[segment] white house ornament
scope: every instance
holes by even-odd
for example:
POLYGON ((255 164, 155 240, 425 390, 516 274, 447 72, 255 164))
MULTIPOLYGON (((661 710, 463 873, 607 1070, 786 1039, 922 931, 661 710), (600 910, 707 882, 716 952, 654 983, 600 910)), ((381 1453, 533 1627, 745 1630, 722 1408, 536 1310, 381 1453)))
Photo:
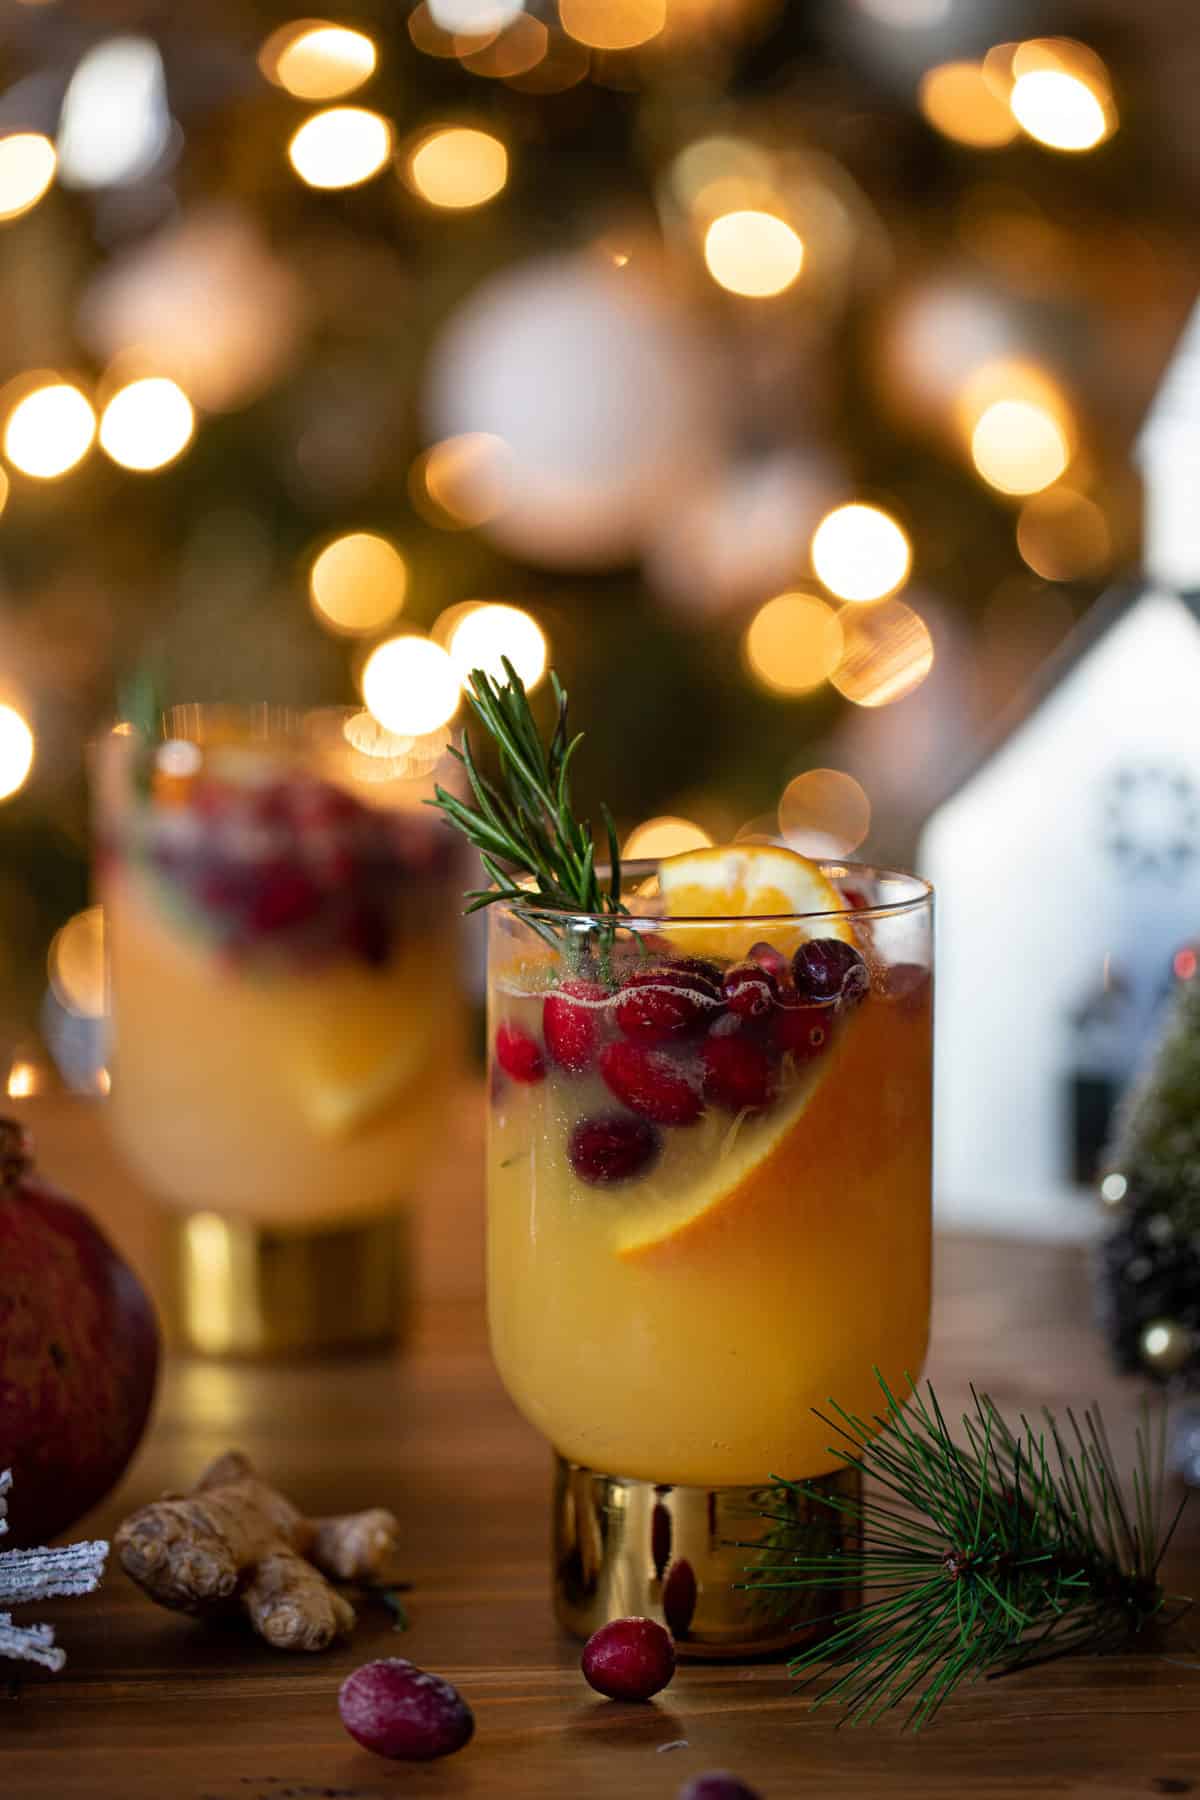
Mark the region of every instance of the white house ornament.
MULTIPOLYGON (((109 1547, 105 1540, 81 1542, 57 1548, 0 1550, 0 1608, 17 1607, 55 1597, 83 1595, 95 1591, 102 1578, 109 1547)), ((17 1625, 8 1610, 0 1610, 0 1660, 29 1661, 57 1673, 67 1660, 64 1650, 55 1644, 53 1628, 45 1624, 17 1625)), ((0 1471, 0 1536, 7 1534, 7 1496, 13 1484, 10 1471, 0 1471)))

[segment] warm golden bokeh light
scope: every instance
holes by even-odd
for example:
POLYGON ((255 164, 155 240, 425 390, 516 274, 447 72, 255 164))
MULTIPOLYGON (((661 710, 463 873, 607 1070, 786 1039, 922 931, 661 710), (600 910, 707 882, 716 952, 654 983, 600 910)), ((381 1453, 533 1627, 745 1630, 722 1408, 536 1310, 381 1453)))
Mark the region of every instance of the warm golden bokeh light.
POLYGON ((1063 428, 1049 409, 1025 398, 993 401, 981 414, 971 434, 971 454, 979 474, 993 487, 1007 494, 1032 494, 1049 486, 1061 476, 1070 461, 1070 448, 1063 428))
POLYGON ((911 565, 911 550, 907 536, 896 520, 878 508, 858 502, 839 506, 824 517, 814 533, 811 545, 812 566, 824 586, 840 599, 858 603, 876 602, 896 592, 907 580, 911 565))
POLYGON ((189 399, 177 382, 165 377, 149 377, 130 382, 115 393, 104 408, 99 425, 99 445, 112 460, 130 470, 146 472, 161 469, 180 456, 194 435, 195 415, 189 399))
POLYGON ((1104 514, 1094 501, 1066 487, 1053 487, 1027 501, 1022 507, 1017 522, 1017 545, 1024 562, 1041 578, 1052 581, 1071 581, 1092 575, 1107 567, 1112 557, 1112 537, 1104 514))
POLYGON ((499 515, 508 501, 510 482, 510 451, 502 439, 489 433, 466 433, 444 439, 430 447, 414 464, 409 488, 420 511, 435 524, 457 528, 476 527, 499 515))
POLYGON ((0 800, 6 800, 20 790, 29 775, 34 759, 34 739, 31 729, 18 711, 10 705, 0 703, 0 800))
POLYGON ((831 681, 844 697, 864 707, 878 707, 903 699, 917 689, 933 667, 934 649, 928 627, 913 609, 900 600, 889 600, 877 605, 856 609, 843 615, 844 649, 842 662, 831 681))
POLYGON ((657 860, 691 850, 709 847, 713 841, 709 833, 693 821, 673 815, 659 815, 646 820, 634 828, 623 845, 622 856, 627 859, 657 860))
POLYGON ((37 1094, 40 1086, 40 1076, 37 1065, 23 1058, 13 1058, 6 1081, 6 1097, 15 1099, 32 1097, 37 1094))
POLYGON ((361 107, 332 107, 316 113, 299 127, 289 143, 288 156, 297 174, 308 186, 323 190, 343 189, 359 185, 378 173, 391 156, 392 140, 391 127, 381 115, 361 107))
POLYGON ((0 513, 3 513, 8 501, 10 489, 10 483, 7 474, 0 467, 0 513))
POLYGON ((452 628, 447 639, 446 648, 464 685, 473 669, 482 669, 499 681, 506 679, 501 658, 508 658, 528 690, 535 688, 545 674, 548 656, 546 637, 537 621, 522 609, 504 603, 486 603, 470 607, 452 628))
POLYGON ((345 743, 353 753, 352 773, 355 780, 376 784, 401 780, 423 779, 435 771, 445 757, 451 736, 444 726, 416 736, 389 731, 367 710, 349 716, 342 728, 345 743))
POLYGON ((106 1010, 105 949, 103 908, 97 904, 74 915, 55 934, 48 953, 48 974, 50 985, 58 1001, 69 1012, 81 1018, 101 1018, 106 1010))
POLYGON ((425 136, 412 152, 407 162, 407 176, 410 187, 431 205, 446 209, 463 210, 483 205, 503 190, 508 177, 508 154, 503 142, 485 131, 463 127, 440 129, 425 136))
POLYGON ((1104 98, 1082 76, 1061 68, 1042 67, 1018 74, 1013 86, 1009 102, 1013 116, 1028 135, 1047 147, 1069 152, 1083 152, 1095 147, 1111 134, 1115 122, 1104 98))
POLYGON ((478 38, 458 36, 455 41, 462 64, 474 74, 493 79, 510 80, 527 74, 538 66, 548 55, 551 35, 543 22, 526 13, 522 13, 496 36, 480 45, 478 38))
POLYGON ((13 408, 5 425, 3 447, 8 461, 25 474, 44 480, 57 479, 78 464, 90 448, 96 432, 95 413, 85 395, 74 384, 52 381, 25 394, 13 408))
POLYGON ((763 298, 778 295, 790 287, 801 273, 805 247, 797 234, 785 221, 772 214, 755 210, 736 210, 714 219, 703 240, 705 261, 714 281, 729 291, 745 297, 763 298))
POLYGON ((369 79, 376 69, 377 55, 373 41, 361 31, 319 21, 301 21, 271 34, 259 53, 259 63, 267 77, 299 99, 330 100, 351 93, 369 79))
POLYGON ((429 639, 410 634, 388 640, 373 651, 364 666, 361 679, 363 697, 369 711, 388 731, 415 736, 431 733, 451 719, 458 707, 461 691, 458 672, 446 651, 429 639))
POLYGON ((778 811, 779 830, 790 846, 803 854, 821 857, 849 857, 866 839, 871 825, 871 804, 861 784, 850 775, 830 768, 805 771, 790 781, 781 798, 778 811))
POLYGON ((403 607, 407 588, 407 567, 401 554, 387 538, 373 533, 358 532, 342 535, 326 545, 315 557, 308 576, 312 608, 322 623, 339 634, 350 636, 366 635, 387 627, 403 607))
POLYGON ((559 0, 559 16, 562 27, 567 34, 589 48, 609 51, 633 48, 654 38, 662 31, 666 22, 666 0, 559 0))
POLYGON ((830 677, 842 656, 843 634, 838 615, 822 598, 811 594, 790 591, 768 600, 754 615, 744 636, 744 654, 752 672, 769 690, 790 696, 808 691, 830 677))
POLYGON ((969 61, 953 61, 932 68, 923 75, 919 88, 919 104, 923 115, 934 128, 953 140, 973 148, 997 148, 1010 142, 1017 134, 1017 124, 1003 98, 996 93, 987 78, 982 64, 969 61))
POLYGON ((15 219, 33 207, 47 191, 53 180, 57 164, 57 156, 53 143, 41 133, 15 133, 0 139, 0 222, 15 219))

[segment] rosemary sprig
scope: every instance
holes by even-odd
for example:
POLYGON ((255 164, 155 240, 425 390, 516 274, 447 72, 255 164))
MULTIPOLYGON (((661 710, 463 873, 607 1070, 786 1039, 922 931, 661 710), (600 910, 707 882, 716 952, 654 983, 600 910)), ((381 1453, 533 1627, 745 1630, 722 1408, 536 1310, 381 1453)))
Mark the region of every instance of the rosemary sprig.
POLYGON ((549 676, 556 704, 556 723, 548 743, 539 734, 524 685, 506 657, 502 684, 480 669, 471 672, 468 698, 473 712, 498 749, 501 777, 499 787, 480 772, 466 730, 454 754, 464 767, 474 804, 466 803, 437 785, 432 802, 478 851, 492 885, 466 893, 468 913, 505 900, 538 910, 615 915, 628 912, 621 900, 621 861, 615 826, 607 807, 602 808, 610 867, 606 886, 595 869, 596 843, 590 825, 575 816, 570 793, 571 763, 583 735, 569 736, 567 696, 553 670, 549 676))
POLYGON ((841 1671, 813 1703, 841 1702, 852 1722, 871 1722, 893 1707, 908 1704, 907 1722, 919 1729, 962 1683, 1074 1652, 1109 1650, 1143 1630, 1169 1603, 1158 1572, 1187 1497, 1163 1529, 1165 1420, 1142 1419, 1130 1489, 1123 1483, 1099 1412, 1067 1413, 1065 1428, 1048 1411, 1038 1429, 1023 1415, 1013 1430, 989 1398, 972 1393, 973 1410, 963 1416, 964 1443, 953 1440, 932 1386, 901 1403, 879 1376, 887 1410, 868 1423, 836 1406, 825 1420, 841 1441, 832 1447, 844 1463, 872 1481, 872 1489, 856 1497, 832 1495, 816 1484, 777 1482, 781 1507, 764 1515, 782 1521, 797 1492, 840 1515, 843 1543, 813 1554, 798 1541, 777 1561, 755 1565, 746 1584, 751 1589, 802 1588, 840 1590, 857 1583, 869 1591, 859 1606, 832 1617, 832 1633, 793 1659, 789 1671, 810 1681, 822 1665, 841 1671))

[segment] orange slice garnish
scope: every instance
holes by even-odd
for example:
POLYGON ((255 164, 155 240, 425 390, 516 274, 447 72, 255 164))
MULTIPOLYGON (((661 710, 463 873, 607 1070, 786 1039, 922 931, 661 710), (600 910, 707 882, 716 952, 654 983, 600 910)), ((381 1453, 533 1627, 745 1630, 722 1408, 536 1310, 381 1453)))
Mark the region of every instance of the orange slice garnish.
POLYGON ((847 903, 816 863, 792 850, 777 845, 745 844, 698 849, 663 860, 658 869, 659 890, 668 918, 722 920, 711 927, 689 926, 672 934, 668 924, 663 933, 688 951, 741 959, 756 941, 765 939, 784 954, 791 954, 801 943, 815 937, 831 937, 854 942, 847 903), (736 918, 756 921, 743 927, 728 922, 736 918))

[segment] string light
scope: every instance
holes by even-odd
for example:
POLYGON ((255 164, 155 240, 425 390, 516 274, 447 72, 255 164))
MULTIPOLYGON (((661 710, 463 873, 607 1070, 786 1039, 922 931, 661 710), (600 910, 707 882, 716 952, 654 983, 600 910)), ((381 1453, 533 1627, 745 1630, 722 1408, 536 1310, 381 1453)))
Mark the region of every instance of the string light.
POLYGON ((1108 566, 1112 553, 1111 533, 1104 513, 1094 501, 1071 489, 1059 486, 1050 488, 1024 502, 1017 522, 1017 544, 1020 555, 1029 567, 1046 581, 1069 581, 1086 577, 1108 566))
POLYGON ((747 209, 724 213, 710 224, 704 239, 704 259, 714 280, 727 290, 746 297, 765 298, 781 294, 795 282, 803 267, 804 245, 795 231, 782 219, 770 213, 747 209))
POLYGON ((22 788, 31 770, 34 758, 34 736, 29 726, 15 707, 0 703, 0 800, 7 800, 22 788))
POLYGON ((412 635, 393 638, 375 648, 365 664, 360 681, 367 708, 388 731, 415 736, 432 732, 452 718, 458 707, 461 689, 457 670, 446 651, 429 639, 412 635))
POLYGON ((927 122, 949 139, 973 148, 997 148, 1010 142, 1017 136, 1018 126, 1005 99, 995 92, 981 63, 968 61, 953 61, 933 67, 922 76, 918 92, 918 104, 927 122))
POLYGON ((57 152, 49 138, 37 133, 14 133, 0 139, 0 223, 13 220, 31 209, 44 195, 53 181, 57 165, 57 152))
POLYGON ((1067 152, 1083 152, 1095 147, 1111 134, 1110 120, 1101 96, 1080 76, 1061 68, 1034 68, 1016 76, 1009 102, 1013 116, 1028 135, 1045 146, 1067 152))
POLYGON ((744 654, 752 672, 769 690, 790 696, 809 691, 828 678, 838 666, 843 650, 843 633, 837 613, 820 596, 790 591, 768 600, 754 615, 744 637, 744 654))
POLYGON ((94 1019, 104 1017, 106 1009, 105 945, 103 908, 96 904, 76 914, 65 923, 54 936, 48 954, 48 975, 51 988, 60 1005, 77 1017, 94 1019))
POLYGON ((508 658, 528 690, 535 689, 546 671, 548 655, 547 639, 537 621, 522 609, 501 602, 470 607, 451 629, 446 642, 447 651, 464 683, 473 669, 481 669, 501 682, 506 678, 501 659, 508 658))
POLYGON ((649 818, 634 828, 625 841, 622 851, 623 858, 657 860, 686 851, 710 847, 714 840, 703 827, 688 819, 672 815, 660 815, 649 818))
POLYGON ((1100 1185, 1101 1196, 1105 1203, 1111 1206, 1119 1205, 1124 1198, 1128 1190, 1127 1178, 1119 1172, 1112 1172, 1105 1176, 1100 1185))
POLYGON ((344 189, 362 184, 376 174, 391 156, 392 138, 390 124, 379 114, 360 107, 332 107, 316 113, 295 132, 288 147, 288 156, 297 174, 307 185, 320 190, 344 189))
POLYGON ((971 435, 971 454, 978 472, 990 485, 1007 494, 1031 494, 1049 486, 1063 474, 1070 459, 1070 449, 1062 426, 1047 408, 1031 400, 1015 398, 994 401, 982 412, 971 435))
POLYGON ((779 831, 791 847, 809 856, 842 857, 851 855, 866 839, 871 825, 871 805, 864 788, 850 775, 833 769, 816 769, 803 772, 788 783, 780 800, 778 813, 779 831))
POLYGON ((813 536, 811 546, 813 566, 824 587, 843 600, 860 603, 876 602, 894 593, 906 582, 911 566, 911 550, 907 536, 895 519, 877 507, 859 503, 840 505, 822 519, 813 536))
POLYGON ((102 414, 99 426, 99 445, 113 461, 133 471, 151 471, 163 468, 180 456, 194 435, 195 413, 187 396, 177 383, 166 377, 149 377, 130 382, 112 396, 102 414))
POLYGON ((423 138, 413 150, 407 162, 407 176, 410 187, 431 205, 444 209, 463 210, 481 206, 501 192, 508 179, 508 153, 503 143, 489 133, 472 128, 460 127, 436 130, 423 138))
POLYGON ((329 100, 353 92, 370 78, 377 66, 377 50, 370 37, 359 31, 323 22, 300 21, 279 29, 266 40, 259 53, 259 64, 266 77, 300 99, 329 100))
POLYGON ((634 48, 653 39, 663 30, 666 22, 666 0, 559 0, 559 16, 563 31, 582 44, 597 50, 613 51, 634 48))
POLYGON ((323 548, 314 559, 308 576, 312 606, 320 621, 341 635, 356 636, 373 633, 389 625, 404 605, 408 576, 404 557, 388 539, 377 534, 358 532, 339 536, 323 548))
POLYGON ((878 605, 848 611, 842 618, 844 643, 843 660, 831 679, 837 690, 854 703, 873 709, 906 698, 926 679, 934 663, 934 647, 927 626, 911 607, 899 600, 889 600, 878 605))
POLYGON ((4 433, 4 452, 10 463, 28 475, 45 480, 57 479, 77 465, 88 452, 96 432, 95 412, 82 392, 73 384, 55 381, 34 388, 16 403, 8 417, 4 433))

